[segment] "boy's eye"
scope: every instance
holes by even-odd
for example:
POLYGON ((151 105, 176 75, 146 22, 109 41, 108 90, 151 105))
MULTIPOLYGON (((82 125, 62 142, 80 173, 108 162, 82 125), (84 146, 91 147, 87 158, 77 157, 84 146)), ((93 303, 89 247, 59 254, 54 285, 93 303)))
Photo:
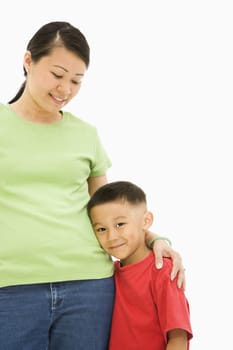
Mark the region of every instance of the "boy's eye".
POLYGON ((119 227, 121 227, 126 224, 122 222, 120 223, 119 223, 115 226, 119 227))
POLYGON ((107 230, 103 227, 98 227, 100 228, 96 229, 96 232, 101 233, 105 232, 107 230))

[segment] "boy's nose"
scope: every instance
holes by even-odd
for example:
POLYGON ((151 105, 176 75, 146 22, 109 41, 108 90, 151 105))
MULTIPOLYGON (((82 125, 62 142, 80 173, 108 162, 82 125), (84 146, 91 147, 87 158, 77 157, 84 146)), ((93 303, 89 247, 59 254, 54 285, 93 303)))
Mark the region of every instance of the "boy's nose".
POLYGON ((111 240, 116 239, 118 236, 118 232, 115 228, 111 228, 110 230, 109 228, 108 235, 108 239, 111 240))

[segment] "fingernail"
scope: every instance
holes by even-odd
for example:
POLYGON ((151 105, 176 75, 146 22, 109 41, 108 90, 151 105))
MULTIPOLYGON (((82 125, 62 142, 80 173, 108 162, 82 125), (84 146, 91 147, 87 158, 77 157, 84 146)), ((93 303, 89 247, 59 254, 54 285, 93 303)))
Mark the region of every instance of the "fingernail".
POLYGON ((162 263, 157 263, 156 265, 157 269, 161 269, 162 267, 162 263))

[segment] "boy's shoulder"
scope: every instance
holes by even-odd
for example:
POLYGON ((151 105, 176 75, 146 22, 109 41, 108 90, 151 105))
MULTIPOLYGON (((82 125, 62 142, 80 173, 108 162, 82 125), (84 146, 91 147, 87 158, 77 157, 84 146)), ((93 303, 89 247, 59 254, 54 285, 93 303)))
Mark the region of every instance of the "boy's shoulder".
MULTIPOLYGON (((155 265, 155 256, 153 252, 151 252, 146 258, 139 262, 134 264, 125 266, 123 269, 128 269, 147 270, 152 270, 152 272, 157 273, 159 274, 160 272, 164 273, 168 271, 170 273, 172 266, 172 260, 169 258, 163 257, 163 266, 161 269, 157 269, 155 265)), ((114 263, 114 270, 122 270, 122 267, 120 263, 120 260, 115 260, 114 263)))
POLYGON ((151 261, 151 275, 153 279, 161 278, 166 279, 166 278, 170 280, 170 276, 172 268, 172 260, 169 258, 163 257, 163 264, 162 268, 158 269, 155 264, 155 257, 153 253, 152 252, 151 261))

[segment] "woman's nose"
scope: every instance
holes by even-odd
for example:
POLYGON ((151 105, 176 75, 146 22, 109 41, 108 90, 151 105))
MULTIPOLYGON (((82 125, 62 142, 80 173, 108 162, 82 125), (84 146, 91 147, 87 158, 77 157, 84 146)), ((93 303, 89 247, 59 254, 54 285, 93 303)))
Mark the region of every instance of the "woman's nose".
POLYGON ((60 83, 57 87, 58 92, 63 94, 65 97, 70 94, 71 94, 71 87, 69 83, 62 82, 64 83, 60 83))

